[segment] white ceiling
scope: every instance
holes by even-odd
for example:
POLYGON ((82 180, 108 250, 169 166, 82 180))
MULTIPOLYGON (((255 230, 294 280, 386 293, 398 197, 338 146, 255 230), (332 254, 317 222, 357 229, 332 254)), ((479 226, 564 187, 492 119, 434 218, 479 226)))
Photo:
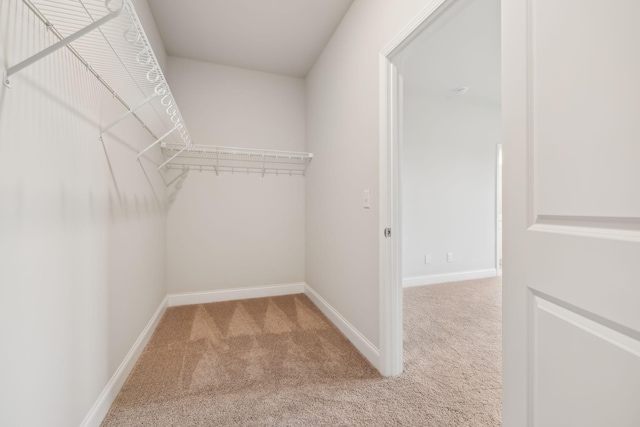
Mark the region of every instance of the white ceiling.
POLYGON ((444 11, 420 37, 416 47, 409 53, 404 66, 404 82, 406 87, 431 93, 435 93, 450 97, 457 97, 455 90, 460 87, 470 87, 464 98, 471 101, 499 106, 501 98, 501 77, 500 0, 461 0, 456 6, 444 11))
POLYGON ((149 0, 149 5, 168 54, 174 56, 297 77, 305 77, 315 62, 354 0, 149 0))

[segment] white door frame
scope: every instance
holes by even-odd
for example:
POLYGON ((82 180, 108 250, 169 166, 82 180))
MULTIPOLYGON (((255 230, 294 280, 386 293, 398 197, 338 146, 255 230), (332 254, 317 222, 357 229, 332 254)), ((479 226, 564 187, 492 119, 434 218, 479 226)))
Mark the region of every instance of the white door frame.
POLYGON ((496 144, 496 194, 495 229, 496 242, 495 243, 496 253, 495 257, 496 275, 500 275, 501 274, 500 270, 501 266, 500 264, 504 249, 501 245, 501 220, 502 200, 498 200, 503 197, 502 188, 502 180, 503 180, 501 159, 502 161, 502 143, 496 144))
POLYGON ((380 372, 387 377, 401 374, 403 370, 402 258, 401 201, 400 169, 401 153, 401 134, 402 78, 396 60, 409 44, 430 24, 429 19, 444 4, 448 5, 459 0, 434 0, 419 13, 417 17, 394 38, 381 52, 379 61, 380 97, 380 222, 381 228, 379 244, 380 304, 380 372), (387 227, 391 229, 391 237, 385 237, 384 231, 387 227))

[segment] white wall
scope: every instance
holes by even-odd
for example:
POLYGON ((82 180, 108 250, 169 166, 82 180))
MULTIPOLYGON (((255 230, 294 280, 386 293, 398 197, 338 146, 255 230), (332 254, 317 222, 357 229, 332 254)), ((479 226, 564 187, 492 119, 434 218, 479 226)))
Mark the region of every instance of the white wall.
MULTIPOLYGON (((304 281, 304 232, 305 186, 303 177, 266 176, 224 173, 218 178, 211 172, 195 172, 191 171, 168 213, 168 288, 170 293, 201 291, 263 285, 281 284, 304 281)), ((288 77, 172 57, 168 58, 168 78, 186 121, 195 144, 303 151, 305 134, 305 87, 302 79, 288 77)))
MULTIPOLYGON (((63 49, 11 77, 12 90, 0 85, 0 343, 0 426, 70 426, 79 425, 165 296, 165 224, 164 187, 145 160, 153 190, 136 161, 135 151, 151 141, 150 137, 134 119, 123 122, 100 144, 98 127, 123 113, 123 108, 67 49, 63 49)), ((0 64, 12 65, 53 42, 52 36, 19 0, 0 1, 0 64)))
POLYGON ((496 239, 496 178, 497 144, 501 139, 500 109, 492 105, 486 105, 469 96, 445 96, 418 90, 405 81, 402 166, 403 240, 403 275, 406 284, 423 284, 429 281, 430 276, 439 275, 438 281, 457 280, 455 273, 477 272, 495 269, 496 239), (447 262, 447 252, 453 253, 453 262, 447 262), (430 254, 431 264, 425 264, 425 254, 430 254))
POLYGON ((306 282, 319 293, 375 346, 379 346, 379 241, 383 228, 379 221, 378 197, 379 185, 379 119, 379 55, 382 48, 428 4, 429 0, 356 0, 343 20, 307 78, 307 148, 315 156, 306 180, 306 282), (362 209, 362 196, 364 188, 372 190, 372 210, 362 209))

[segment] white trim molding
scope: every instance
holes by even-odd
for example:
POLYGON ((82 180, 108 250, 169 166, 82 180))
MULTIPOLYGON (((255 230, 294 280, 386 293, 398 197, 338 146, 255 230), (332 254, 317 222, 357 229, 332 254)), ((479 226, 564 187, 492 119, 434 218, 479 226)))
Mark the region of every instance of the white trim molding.
POLYGON ((579 216, 557 215, 537 215, 534 224, 527 229, 533 231, 603 239, 634 242, 640 242, 640 218, 636 217, 611 217, 579 216))
POLYGON ((640 231, 631 230, 601 229, 597 228, 570 226, 549 224, 534 224, 526 230, 531 231, 560 234, 583 237, 633 242, 640 242, 640 231))
POLYGON ((133 368, 156 328, 166 309, 167 305, 167 297, 165 297, 160 304, 124 359, 107 384, 85 418, 80 425, 82 427, 99 427, 133 368))
POLYGON ((422 9, 417 16, 390 41, 381 51, 381 55, 388 58, 398 53, 416 36, 424 29, 424 25, 431 16, 446 0, 433 0, 422 9))
POLYGON ((379 112, 380 122, 379 151, 380 155, 379 172, 380 185, 379 194, 380 217, 379 232, 379 266, 380 280, 379 285, 380 305, 379 310, 380 326, 380 364, 378 368, 382 375, 393 376, 401 374, 403 370, 402 283, 402 239, 400 170, 401 118, 402 77, 396 63, 400 54, 406 52, 412 41, 427 27, 437 11, 460 0, 432 0, 422 11, 379 52, 379 112), (390 238, 384 236, 382 231, 391 228, 390 238))
POLYGON ((403 287, 411 287, 444 283, 454 282, 477 279, 488 278, 497 276, 497 269, 493 268, 493 269, 478 270, 461 272, 440 274, 403 278, 403 287))
POLYGON ((297 294, 305 292, 305 282, 250 287, 197 292, 167 294, 168 307, 187 305, 200 304, 216 302, 257 298, 297 294))
POLYGON ((309 298, 321 311, 345 336, 358 350, 376 369, 380 370, 380 351, 359 331, 321 296, 312 288, 307 284, 305 284, 305 293, 309 298))

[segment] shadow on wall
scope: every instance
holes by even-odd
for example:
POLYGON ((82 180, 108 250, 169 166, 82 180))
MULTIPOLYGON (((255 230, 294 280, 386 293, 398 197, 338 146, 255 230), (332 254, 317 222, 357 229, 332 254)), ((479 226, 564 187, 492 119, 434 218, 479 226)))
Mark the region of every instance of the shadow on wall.
MULTIPOLYGON (((100 143, 100 124, 123 114, 124 108, 67 49, 62 49, 12 76, 11 89, 0 85, 0 343, 0 399, 3 409, 0 413, 0 425, 40 425, 63 426, 80 424, 166 294, 165 276, 166 188, 160 176, 142 168, 135 155, 152 138, 135 119, 126 119, 100 143), (33 401, 38 402, 38 411, 33 410, 33 401)), ((0 1, 0 62, 6 67, 51 44, 54 38, 19 0, 0 1)))
MULTIPOLYGON (((57 94, 27 76, 21 79, 20 85, 27 85, 42 99, 47 99, 56 105, 56 114, 66 116, 66 120, 71 121, 75 124, 82 122, 89 126, 98 130, 96 140, 102 145, 105 159, 117 198, 123 212, 129 212, 137 210, 134 206, 127 202, 126 197, 121 192, 107 146, 115 142, 130 152, 130 156, 137 156, 140 149, 127 140, 126 132, 110 132, 101 136, 99 131, 102 120, 98 120, 90 115, 87 110, 81 109, 69 99, 60 98, 57 94)), ((144 165, 142 160, 158 167, 159 163, 149 154, 145 154, 138 161, 141 170, 149 187, 155 203, 148 202, 146 196, 143 203, 159 213, 167 208, 167 201, 161 201, 156 188, 160 186, 159 182, 154 183, 144 165)), ((0 89, 0 109, 3 107, 7 92, 12 90, 19 91, 17 85, 14 90, 3 85, 0 89)), ((150 134, 147 138, 151 144, 154 136, 150 134)), ((129 118, 135 125, 139 124, 133 118, 129 118)), ((158 173, 163 183, 165 178, 158 172, 152 171, 158 173)), ((119 103, 116 108, 124 109, 119 103)), ((107 111, 114 108, 102 107, 107 111)), ((0 115, 0 127, 2 124, 2 115, 0 115)), ((111 119, 108 115, 104 114, 107 120, 111 119)), ((135 206, 139 203, 135 196, 135 206)), ((161 153, 158 148, 157 153, 161 153)))

